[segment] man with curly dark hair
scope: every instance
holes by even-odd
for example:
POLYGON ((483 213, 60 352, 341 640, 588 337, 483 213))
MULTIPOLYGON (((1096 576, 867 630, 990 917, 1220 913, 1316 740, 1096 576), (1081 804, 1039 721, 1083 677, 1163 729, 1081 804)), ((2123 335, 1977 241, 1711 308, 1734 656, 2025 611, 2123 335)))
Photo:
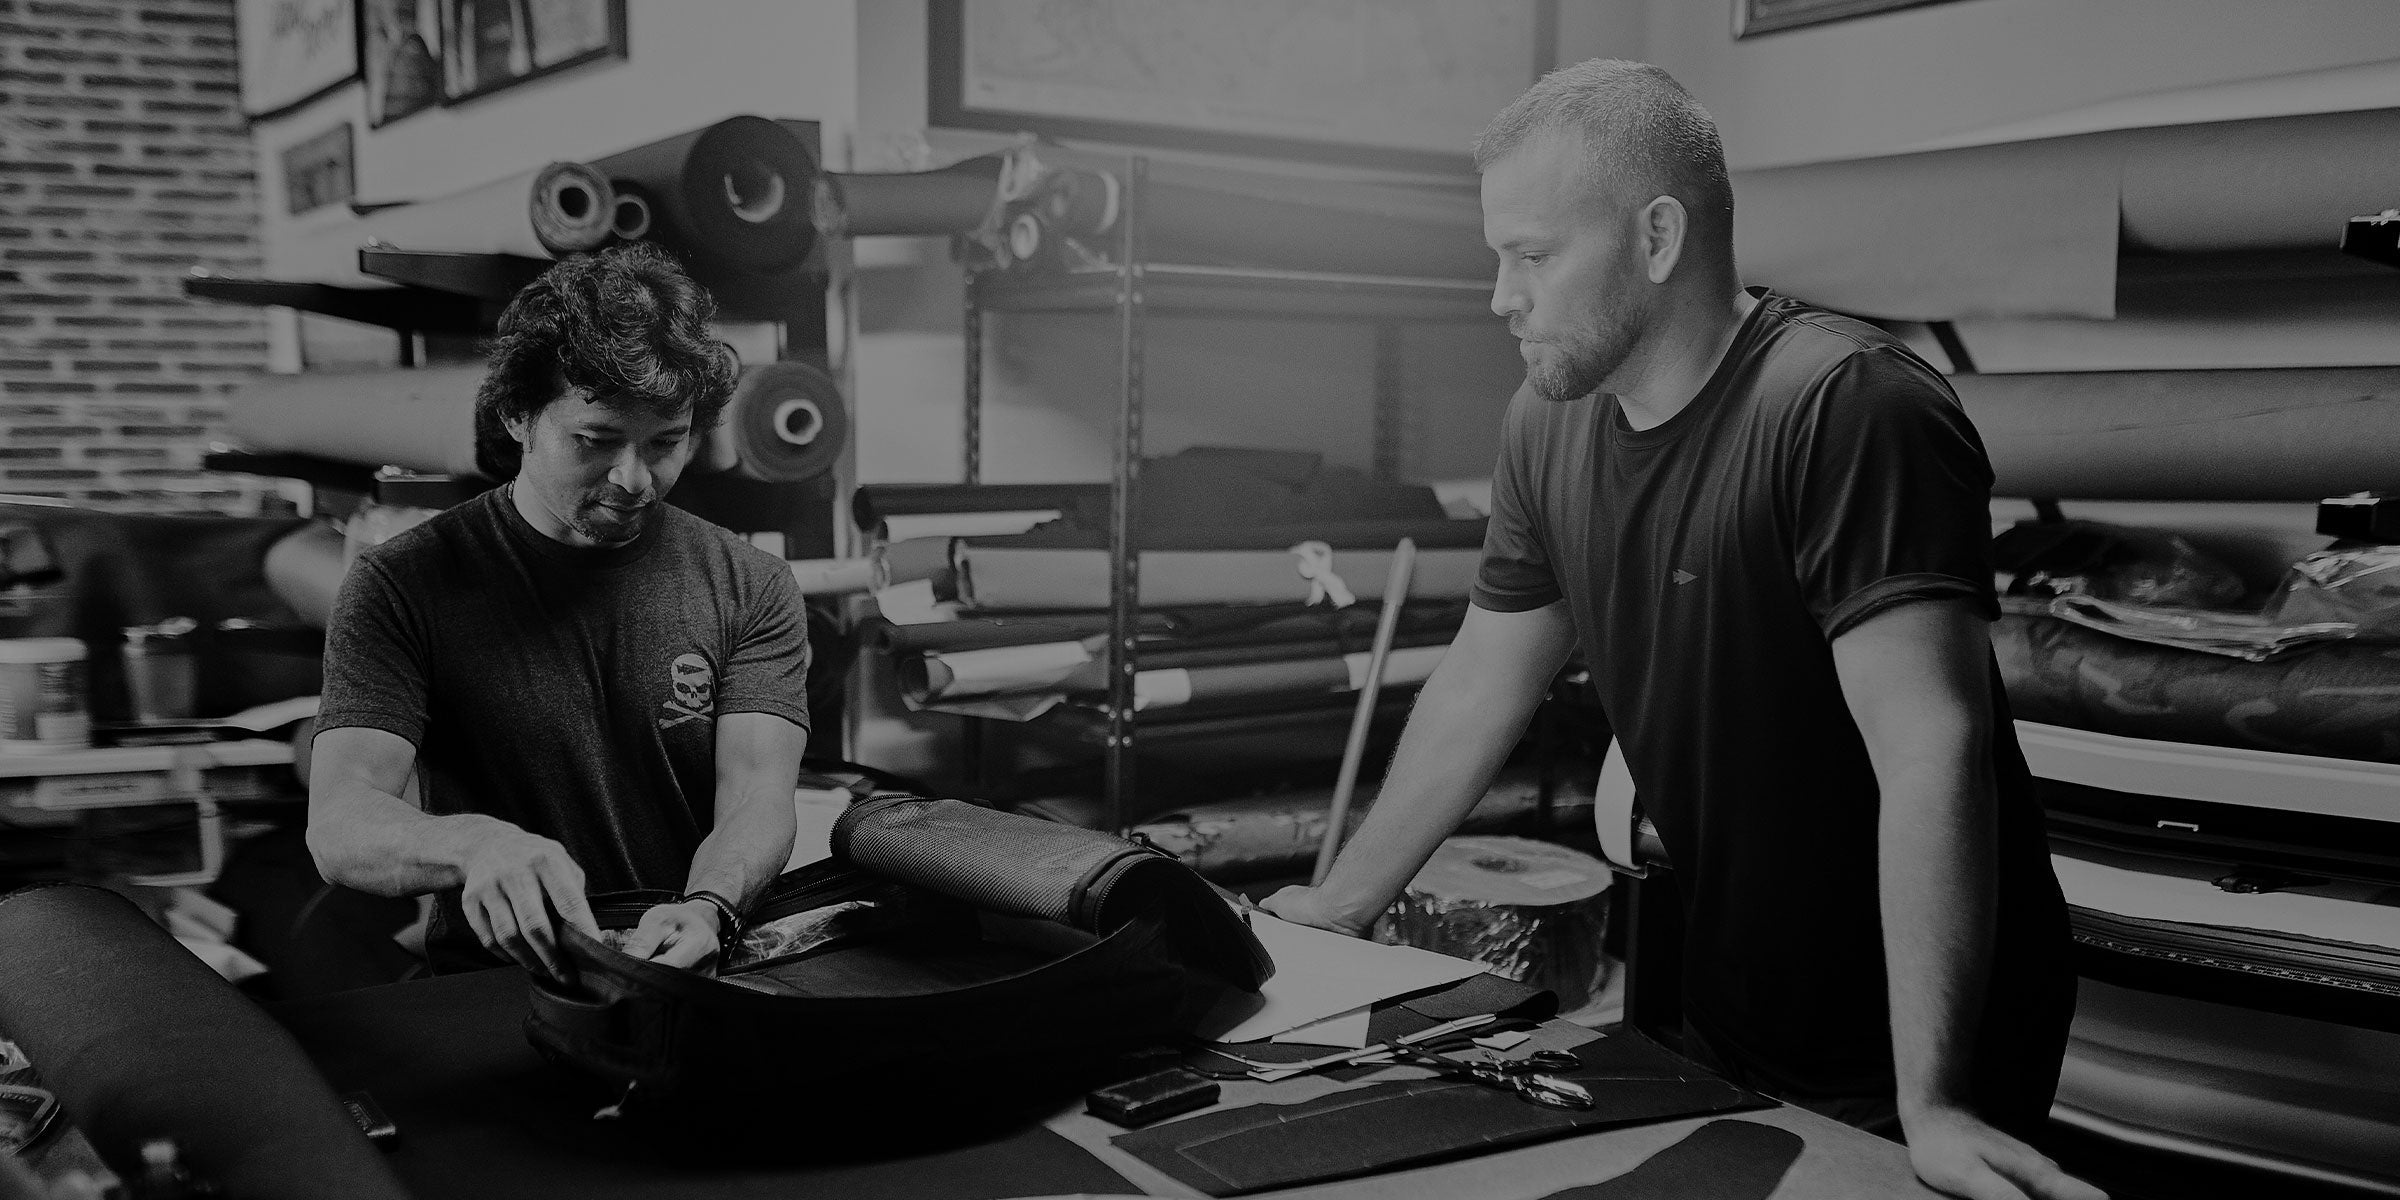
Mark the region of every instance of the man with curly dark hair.
POLYGON ((657 888, 681 897, 649 908, 624 950, 676 966, 694 966, 722 945, 746 905, 787 862, 795 833, 791 793, 807 736, 805 615, 793 580, 780 560, 662 501, 723 409, 737 377, 729 351, 709 334, 712 301, 667 255, 639 244, 563 261, 520 291, 504 312, 476 409, 480 461, 503 485, 363 554, 347 576, 328 630, 323 701, 314 748, 308 844, 327 880, 376 894, 437 896, 427 947, 437 969, 512 960, 543 975, 563 975, 558 923, 596 933, 586 892, 657 888))

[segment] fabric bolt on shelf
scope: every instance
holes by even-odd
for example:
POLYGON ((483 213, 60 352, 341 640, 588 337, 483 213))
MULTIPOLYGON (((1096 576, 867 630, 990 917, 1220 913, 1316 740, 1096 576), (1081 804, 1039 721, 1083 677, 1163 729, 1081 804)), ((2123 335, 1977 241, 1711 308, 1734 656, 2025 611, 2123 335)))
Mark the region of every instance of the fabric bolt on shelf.
POLYGON ((1081 508, 1096 505, 1105 513, 1110 487, 1104 483, 1066 483, 1062 484, 861 484, 852 495, 852 518, 862 531, 872 531, 891 517, 1081 508))
POLYGON ((838 383, 823 370, 804 362, 790 361, 745 366, 719 424, 710 431, 697 459, 704 469, 729 472, 750 479, 785 483, 811 480, 835 468, 849 439, 850 420, 838 383))
MULTIPOLYGON (((1144 607, 1137 619, 1144 655, 1155 651, 1245 646, 1320 644, 1330 652, 1368 648, 1379 614, 1359 606, 1338 609, 1326 604, 1200 606, 1179 608, 1144 607)), ((934 653, 1085 640, 1109 633, 1110 614, 1087 609, 988 616, 967 616, 951 621, 902 626, 876 619, 861 625, 870 643, 887 654, 934 653)), ((1396 627, 1401 635, 1454 635, 1465 615, 1465 600, 1408 601, 1396 627)))
MULTIPOLYGON (((1339 638, 1306 642, 1142 647, 1138 664, 1154 704, 1184 703, 1220 697, 1354 691, 1360 686, 1365 651, 1348 649, 1339 638)), ((1035 692, 1097 692, 1106 690, 1106 648, 1095 639, 924 653, 901 657, 896 664, 904 698, 919 705, 977 697, 1035 692)), ((1394 683, 1421 682, 1430 669, 1427 655, 1399 653, 1448 646, 1452 632, 1433 629, 1397 637, 1387 679, 1394 683)))
POLYGON ((343 285, 386 282, 359 273, 356 250, 373 241, 400 250, 499 254, 546 258, 597 248, 609 238, 614 194, 606 175, 585 163, 556 162, 455 193, 383 208, 358 219, 293 235, 293 245, 305 249, 293 257, 321 265, 315 281, 343 285))
POLYGON ((2400 647, 2354 641, 2322 646, 2264 663, 2132 642, 2051 618, 2011 614, 1992 624, 1991 637, 2013 712, 2019 719, 2106 734, 2384 762, 2400 762, 2400 647))
POLYGON ((819 221, 834 236, 932 236, 972 232, 985 224, 999 204, 1002 173, 1007 164, 1007 155, 995 153, 967 158, 943 167, 923 171, 879 173, 828 173, 822 177, 819 221))
MULTIPOLYGON (((1146 605, 1306 603, 1330 596, 1329 580, 1339 579, 1356 601, 1380 600, 1390 572, 1391 549, 1334 549, 1327 555, 1300 554, 1289 548, 1319 539, 1309 538, 1276 549, 1144 550, 1139 556, 1141 598, 1146 605)), ((1066 549, 994 545, 994 539, 962 542, 955 550, 961 605, 973 610, 1104 608, 1109 602, 1111 569, 1105 549, 1066 549)), ((1427 549, 1421 542, 1408 595, 1413 599, 1464 598, 1480 568, 1481 548, 1427 549)))
POLYGON ((797 268, 808 256, 816 240, 815 199, 818 163, 802 135, 775 121, 745 114, 591 161, 616 186, 630 184, 649 200, 651 225, 647 237, 704 263, 709 274, 771 275, 797 268))
MULTIPOLYGON (((1331 696, 1361 690, 1371 655, 1363 652, 1337 656, 1246 662, 1223 665, 1137 670, 1133 704, 1137 711, 1152 712, 1194 705, 1227 704, 1331 696)), ((1008 691, 925 691, 934 678, 909 666, 940 667, 926 660, 902 660, 902 699, 915 708, 1018 721, 1034 720, 1064 703, 1070 694, 1097 694, 1106 691, 1105 662, 1090 658, 1079 644, 1058 647, 1025 647, 970 652, 966 655, 1010 655, 1013 661, 1008 691), (1057 648, 1084 655, 1069 669, 1060 655, 1037 661, 1023 652, 1057 648), (1037 671, 1055 675, 1052 683, 1026 683, 1037 671)), ((1447 647, 1445 643, 1397 650, 1387 657, 1382 683, 1391 688, 1414 686, 1429 678, 1447 647)), ((969 682, 968 687, 991 687, 994 680, 969 682)))
MULTIPOLYGON (((1388 551, 1404 538, 1415 542, 1421 550, 1477 550, 1483 546, 1488 522, 1486 518, 1434 518, 1296 520, 1278 523, 1222 524, 1153 524, 1137 526, 1134 544, 1143 551, 1275 551, 1306 542, 1320 542, 1335 550, 1388 551)), ((970 539, 967 545, 980 549, 1105 549, 1109 543, 1106 526, 1061 521, 1019 535, 970 539)))
POLYGON ((1450 1078, 1377 1083, 1295 1104, 1262 1103, 1204 1114, 1112 1138, 1114 1145, 1183 1183, 1212 1196, 1228 1196, 1379 1173, 1614 1126, 1766 1107, 1773 1102, 1719 1079, 1629 1032, 1578 1046, 1579 1068, 1559 1074, 1590 1089, 1597 1104, 1587 1111, 1551 1109, 1526 1102, 1513 1093, 1450 1078))
POLYGON ((1949 379, 1989 451, 1996 495, 2074 499, 2307 501, 2364 490, 2400 490, 2400 461, 2386 449, 2400 438, 2400 368, 2381 366, 1974 374, 1959 374, 1949 379))
POLYGON ((387 1162, 417 1196, 458 1200, 777 1200, 798 1195, 840 1196, 848 1200, 981 1200, 1054 1193, 1128 1194, 1136 1189, 1088 1153, 1028 1120, 989 1124, 972 1113, 937 1112, 909 1126, 950 1131, 938 1144, 901 1148, 813 1141, 804 1127, 778 1139, 785 1161, 762 1162, 705 1157, 668 1142, 628 1136, 623 1123, 592 1119, 595 1110, 620 1098, 623 1088, 603 1088, 543 1061, 521 1032, 528 1013, 525 975, 509 967, 352 991, 277 1007, 274 1014, 340 1091, 366 1090, 401 1131, 387 1162))
POLYGON ((1554 1192, 1542 1200, 1769 1200, 1802 1151, 1804 1140, 1790 1131, 1749 1121, 1720 1119, 1707 1124, 1649 1158, 1632 1170, 1602 1182, 1554 1192))
POLYGON ((404 369, 345 370, 262 377, 233 390, 226 398, 229 435, 246 449, 263 452, 287 452, 370 466, 391 465, 419 472, 472 475, 480 473, 473 412, 475 396, 486 370, 479 363, 404 369))
MULTIPOLYGON (((1141 836, 1215 880, 1226 881, 1266 877, 1310 862, 1326 828, 1329 788, 1319 787, 1236 797, 1129 814, 1141 836)), ((1466 834, 1522 829, 1541 806, 1542 781, 1537 770, 1507 767, 1493 781, 1459 827, 1466 834)), ((1589 827, 1593 790, 1591 778, 1554 781, 1552 802, 1562 827, 1589 827)), ((1083 809, 1053 798, 1033 802, 1045 813, 1074 821, 1083 809)), ((1351 825, 1363 820, 1367 805, 1353 807, 1351 825)))
MULTIPOLYGON (((1480 206, 1472 177, 1410 184, 1323 173, 1276 172, 1154 158, 1147 163, 1147 185, 1140 199, 1144 252, 1149 261, 1455 279, 1486 279, 1491 273, 1491 255, 1483 243, 1480 206)), ((1037 145, 1020 152, 1020 171, 1046 175, 1078 170, 1124 176, 1123 157, 1037 145)), ((1114 251, 1114 226, 1089 224, 1063 229, 1103 255, 1114 251)))
POLYGON ((121 896, 89 886, 59 885, 20 890, 0 899, 0 1026, 34 1063, 68 1115, 115 1171, 128 1178, 140 1177, 144 1141, 172 1137, 187 1167, 231 1196, 269 1200, 338 1196, 398 1200, 408 1195, 298 1045, 251 1002, 121 896))

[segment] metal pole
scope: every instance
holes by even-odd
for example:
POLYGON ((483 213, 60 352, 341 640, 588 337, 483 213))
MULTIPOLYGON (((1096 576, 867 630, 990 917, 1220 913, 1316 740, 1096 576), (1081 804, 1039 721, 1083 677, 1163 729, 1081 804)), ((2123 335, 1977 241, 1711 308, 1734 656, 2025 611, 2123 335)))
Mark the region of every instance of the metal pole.
POLYGON ((1106 826, 1114 831, 1124 828, 1125 804, 1134 787, 1135 690, 1139 620, 1139 554, 1134 542, 1133 518, 1142 453, 1144 298, 1139 227, 1146 180, 1146 159, 1128 156, 1120 232, 1116 304, 1120 321, 1120 436, 1115 453, 1110 516, 1111 605, 1106 773, 1106 826))
POLYGON ((984 317, 981 272, 970 269, 966 277, 965 293, 966 301, 963 326, 964 346, 963 482, 970 485, 980 483, 981 453, 982 392, 984 317))
POLYGON ((1327 825, 1319 847, 1311 879, 1312 886, 1323 884, 1340 846, 1368 734, 1379 697, 1382 678, 1395 633, 1397 621, 1413 580, 1413 565, 1416 549, 1413 539, 1403 538, 1395 546, 1366 674, 1357 701, 1336 785, 1327 809, 1327 825))

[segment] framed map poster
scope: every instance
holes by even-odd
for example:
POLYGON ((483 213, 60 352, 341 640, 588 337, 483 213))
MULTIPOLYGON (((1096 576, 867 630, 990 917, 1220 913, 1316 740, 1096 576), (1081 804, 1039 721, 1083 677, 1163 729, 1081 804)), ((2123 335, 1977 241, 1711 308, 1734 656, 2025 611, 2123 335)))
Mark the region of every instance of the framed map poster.
POLYGON ((244 114, 254 119, 271 117, 296 108, 358 77, 360 65, 354 0, 240 0, 235 9, 241 103, 244 114))
POLYGON ((1735 35, 1744 38, 1782 30, 1800 28, 1848 18, 1944 2, 1949 0, 1735 0, 1735 35))
POLYGON ((1190 0, 930 0, 928 116, 935 126, 1028 131, 1066 138, 1443 171, 1464 170, 1472 140, 1496 113, 1554 63, 1556 0, 1296 0, 1266 5, 1190 0))

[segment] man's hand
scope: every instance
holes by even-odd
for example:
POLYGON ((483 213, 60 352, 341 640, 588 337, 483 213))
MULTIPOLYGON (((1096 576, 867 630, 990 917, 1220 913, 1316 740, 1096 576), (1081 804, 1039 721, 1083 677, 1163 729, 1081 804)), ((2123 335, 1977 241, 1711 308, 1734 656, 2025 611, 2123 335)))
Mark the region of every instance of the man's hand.
POLYGON ((1963 1109, 1932 1109, 1902 1120, 1913 1168, 1924 1183, 1945 1193, 1970 1200, 2107 1200, 2106 1192, 2065 1174, 2056 1163, 2025 1143, 1998 1130, 1963 1109))
POLYGON ((704 899, 656 905, 646 911, 622 948, 624 954, 682 969, 690 969, 718 951, 722 913, 704 899))
POLYGON ((537 974, 565 982, 572 982, 570 967, 557 948, 552 916, 597 938, 600 933, 584 896, 585 876, 558 842, 506 825, 480 840, 463 865, 462 905, 471 928, 483 945, 537 974))
POLYGON ((1336 913, 1327 902, 1321 890, 1310 886, 1292 885, 1279 890, 1261 902, 1260 907, 1278 918, 1294 923, 1328 930, 1354 937, 1365 937, 1368 931, 1368 925, 1351 921, 1336 913))

